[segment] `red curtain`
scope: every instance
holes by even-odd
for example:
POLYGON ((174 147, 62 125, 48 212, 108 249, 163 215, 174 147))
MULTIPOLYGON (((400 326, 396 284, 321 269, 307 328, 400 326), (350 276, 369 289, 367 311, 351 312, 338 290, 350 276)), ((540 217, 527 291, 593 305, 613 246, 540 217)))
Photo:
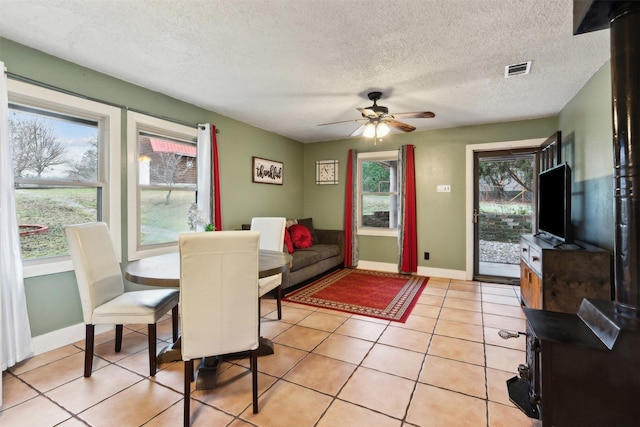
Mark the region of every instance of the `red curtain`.
POLYGON ((211 144, 212 166, 212 176, 213 204, 214 226, 216 231, 222 231, 221 205, 220 200, 220 182, 219 167, 218 154, 216 130, 215 126, 211 124, 211 144))
POLYGON ((404 273, 412 273, 417 272, 418 251, 417 250, 417 232, 416 209, 415 161, 414 160, 414 145, 406 145, 405 186, 405 204, 403 222, 403 241, 400 271, 404 273))
POLYGON ((345 202, 344 225, 344 267, 353 267, 353 227, 353 171, 352 150, 350 149, 348 153, 345 188, 345 202))

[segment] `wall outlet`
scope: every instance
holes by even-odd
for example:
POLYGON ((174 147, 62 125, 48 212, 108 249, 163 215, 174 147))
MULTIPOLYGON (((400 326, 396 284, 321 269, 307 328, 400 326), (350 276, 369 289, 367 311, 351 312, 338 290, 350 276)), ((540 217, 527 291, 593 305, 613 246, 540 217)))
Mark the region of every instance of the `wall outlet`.
POLYGON ((424 258, 425 260, 429 260, 429 256, 430 256, 429 252, 424 252, 424 258))
POLYGON ((437 192, 451 192, 451 185, 437 185, 437 192))

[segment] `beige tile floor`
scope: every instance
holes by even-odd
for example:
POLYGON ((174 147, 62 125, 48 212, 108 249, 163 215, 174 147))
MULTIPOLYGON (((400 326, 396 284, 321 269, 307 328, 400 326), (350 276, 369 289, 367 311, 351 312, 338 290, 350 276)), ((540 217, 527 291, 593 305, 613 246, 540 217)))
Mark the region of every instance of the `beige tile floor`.
MULTIPOLYGON (((283 308, 283 320, 276 320, 275 300, 262 300, 262 334, 274 341, 275 354, 259 358, 259 414, 251 412, 251 383, 247 360, 225 361, 218 378, 218 386, 213 390, 191 392, 192 426, 319 426, 446 426, 511 427, 540 425, 525 416, 508 401, 505 382, 524 360, 524 337, 505 341, 496 335, 500 328, 524 331, 525 321, 519 303, 517 286, 431 278, 406 323, 391 322, 288 303, 283 308)), ((161 365, 155 377, 148 377, 145 325, 126 327, 122 352, 113 351, 113 331, 96 336, 96 353, 92 378, 83 378, 83 341, 29 359, 3 373, 3 410, 0 414, 1 426, 177 426, 182 424, 182 399, 183 363, 177 362, 161 365)), ((167 344, 172 336, 169 317, 158 323, 159 346, 167 344)))

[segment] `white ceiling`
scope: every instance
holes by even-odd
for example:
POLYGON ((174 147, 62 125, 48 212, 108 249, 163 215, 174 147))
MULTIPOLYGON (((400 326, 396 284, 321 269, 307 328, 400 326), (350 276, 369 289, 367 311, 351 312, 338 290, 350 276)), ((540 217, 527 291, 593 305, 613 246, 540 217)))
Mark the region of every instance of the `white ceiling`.
POLYGON ((572 0, 177 0, 0 0, 0 35, 44 52, 302 142, 312 142, 346 138, 359 125, 352 123, 318 127, 320 123, 362 118, 355 108, 372 105, 365 95, 373 89, 385 92, 379 104, 387 106, 391 112, 434 111, 436 118, 402 120, 422 130, 527 119, 556 115, 610 56, 609 30, 572 36, 572 0), (532 60, 531 74, 504 79, 504 66, 532 60))

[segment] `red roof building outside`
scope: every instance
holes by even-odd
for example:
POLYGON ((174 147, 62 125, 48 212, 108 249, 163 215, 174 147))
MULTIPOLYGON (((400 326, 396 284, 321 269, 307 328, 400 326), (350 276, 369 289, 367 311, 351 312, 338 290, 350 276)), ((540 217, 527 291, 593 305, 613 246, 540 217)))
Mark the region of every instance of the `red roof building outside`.
POLYGON ((192 157, 196 157, 196 145, 191 145, 181 144, 173 142, 168 141, 149 138, 150 143, 153 151, 156 152, 162 152, 173 153, 187 156, 192 157))

